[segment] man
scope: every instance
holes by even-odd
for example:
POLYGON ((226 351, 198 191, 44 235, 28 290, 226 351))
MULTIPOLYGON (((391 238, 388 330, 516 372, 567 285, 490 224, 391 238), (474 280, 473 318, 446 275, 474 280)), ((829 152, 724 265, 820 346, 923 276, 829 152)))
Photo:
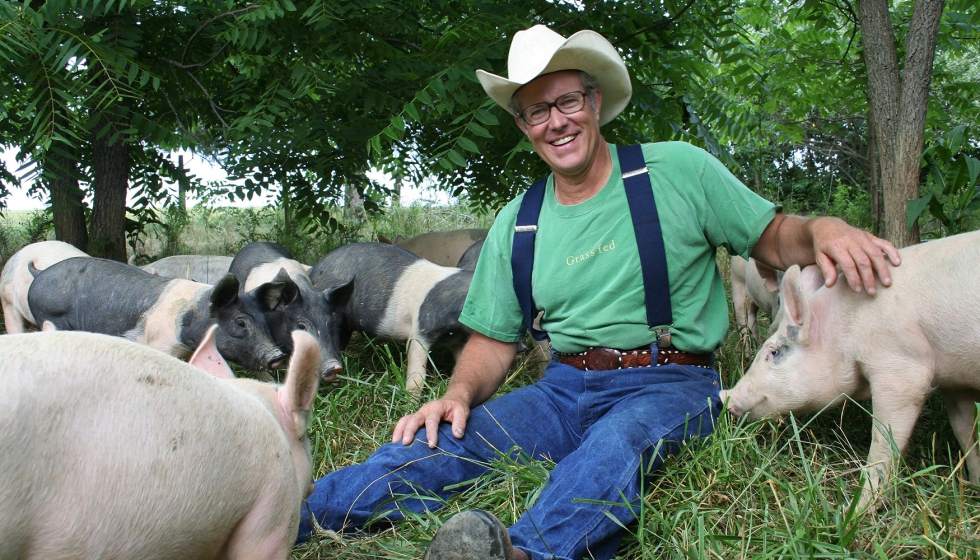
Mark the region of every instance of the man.
POLYGON ((594 32, 584 30, 566 39, 541 25, 515 35, 508 60, 509 79, 478 70, 478 76, 489 96, 515 114, 515 121, 553 172, 546 183, 529 190, 544 193, 530 226, 517 218, 527 193, 501 211, 485 243, 461 318, 475 332, 461 354, 445 395, 398 421, 392 440, 364 462, 320 478, 302 519, 301 538, 312 532, 311 514, 324 527, 336 530, 361 526, 378 517, 400 517, 399 509, 421 511, 439 501, 420 499, 427 493, 448 496, 447 486, 483 475, 488 462, 514 448, 557 462, 548 483, 533 506, 509 530, 486 512, 464 511, 443 524, 426 551, 426 559, 612 558, 641 497, 642 479, 685 444, 710 436, 719 410, 719 381, 711 353, 721 344, 728 326, 727 302, 714 258, 717 245, 780 269, 817 262, 832 285, 839 266, 852 289, 874 295, 876 274, 884 286, 890 285, 888 261, 898 265, 898 252, 888 243, 833 218, 806 219, 787 216, 740 184, 718 161, 697 148, 678 142, 644 145, 641 152, 606 144, 598 129, 626 107, 632 92, 624 62, 610 43, 594 32), (531 310, 550 337, 556 355, 541 381, 491 400, 512 363, 531 310), (654 234, 635 234, 650 225, 625 192, 638 175, 654 196, 654 234), (534 230, 532 277, 516 271, 531 255, 513 239, 534 230), (670 317, 661 325, 651 321, 652 301, 664 302, 670 317), (642 154, 641 169, 622 169, 621 154, 642 154), (648 265, 650 248, 659 248, 666 270, 648 265), (531 302, 520 303, 519 294, 528 283, 531 302), (659 278, 669 290, 649 289, 659 278))

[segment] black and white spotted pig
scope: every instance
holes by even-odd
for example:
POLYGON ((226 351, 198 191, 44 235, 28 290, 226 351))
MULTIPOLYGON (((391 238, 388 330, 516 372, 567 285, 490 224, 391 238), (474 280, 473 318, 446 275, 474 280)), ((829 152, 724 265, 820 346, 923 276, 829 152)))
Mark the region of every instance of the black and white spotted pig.
POLYGON ((362 332, 370 336, 408 342, 406 389, 416 395, 421 393, 425 377, 429 349, 436 344, 450 344, 456 357, 471 332, 458 321, 472 278, 472 272, 437 265, 397 246, 381 243, 356 243, 336 249, 325 256, 308 272, 315 288, 326 289, 353 281, 353 290, 346 304, 336 308, 342 319, 338 324, 338 347, 344 349, 353 331, 362 332))
POLYGON ((285 285, 280 282, 267 283, 247 293, 239 293, 239 284, 233 275, 227 274, 213 286, 181 279, 160 277, 123 263, 109 260, 86 257, 66 259, 37 272, 28 294, 29 307, 43 330, 78 330, 119 336, 162 351, 170 355, 186 360, 200 343, 210 324, 219 325, 215 337, 218 349, 226 359, 254 371, 284 363, 286 356, 272 340, 263 311, 281 306, 285 285))

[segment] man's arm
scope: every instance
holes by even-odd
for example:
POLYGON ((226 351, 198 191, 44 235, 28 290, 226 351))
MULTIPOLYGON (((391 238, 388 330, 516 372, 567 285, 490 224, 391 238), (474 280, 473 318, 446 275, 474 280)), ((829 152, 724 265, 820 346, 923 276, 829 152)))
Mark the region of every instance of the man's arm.
POLYGON ((885 287, 892 283, 888 263, 897 266, 901 263, 898 252, 891 243, 847 224, 842 219, 831 217, 805 218, 777 213, 765 230, 751 253, 752 257, 776 269, 783 270, 794 264, 804 267, 814 263, 818 264, 829 288, 836 282, 838 265, 855 293, 864 290, 871 295, 875 294, 875 273, 885 287))
POLYGON ((442 398, 426 403, 416 412, 400 419, 393 432, 392 443, 399 441, 404 445, 411 444, 417 431, 424 426, 429 447, 434 449, 438 443, 438 427, 441 421, 451 422, 454 436, 459 439, 463 437, 470 410, 488 400, 501 385, 516 355, 516 344, 499 341, 474 332, 462 350, 445 394, 442 398))

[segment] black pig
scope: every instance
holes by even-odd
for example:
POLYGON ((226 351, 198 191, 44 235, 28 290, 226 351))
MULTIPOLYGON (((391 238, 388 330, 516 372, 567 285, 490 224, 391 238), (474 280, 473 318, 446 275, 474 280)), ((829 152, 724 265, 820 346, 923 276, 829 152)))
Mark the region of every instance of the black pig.
POLYGON ((219 352, 228 360, 254 371, 267 367, 277 367, 286 357, 271 338, 263 311, 283 306, 284 283, 270 282, 246 293, 239 293, 239 283, 232 274, 227 274, 213 286, 185 280, 161 277, 116 261, 84 257, 77 257, 61 261, 40 272, 29 266, 35 277, 28 293, 28 306, 43 330, 74 330, 94 332, 123 337, 186 360, 201 341, 210 325, 217 324, 216 341, 219 352))
POLYGON ((345 303, 352 290, 350 282, 335 285, 323 290, 315 290, 306 271, 308 267, 292 259, 292 255, 282 246, 269 242, 256 242, 245 245, 232 260, 230 272, 240 281, 243 291, 267 282, 279 282, 285 285, 284 297, 285 305, 266 311, 266 318, 274 341, 288 354, 292 353, 292 331, 303 330, 312 335, 319 345, 321 359, 319 371, 323 381, 334 381, 343 368, 341 356, 335 344, 333 333, 333 312, 336 307, 345 303))

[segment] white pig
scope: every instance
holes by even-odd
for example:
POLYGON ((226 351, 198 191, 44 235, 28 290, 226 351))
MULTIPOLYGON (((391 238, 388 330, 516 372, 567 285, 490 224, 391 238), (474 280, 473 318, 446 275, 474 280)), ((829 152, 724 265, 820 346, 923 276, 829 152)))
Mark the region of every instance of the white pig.
POLYGON ((924 402, 933 389, 941 391, 955 435, 963 449, 971 483, 980 483, 980 459, 976 453, 975 403, 980 402, 980 296, 976 288, 980 258, 980 230, 902 249, 902 265, 891 269, 893 284, 890 288, 879 287, 875 296, 853 292, 841 277, 833 287, 808 288, 797 266, 791 267, 783 277, 779 327, 766 340, 744 377, 729 391, 721 392, 731 413, 756 418, 817 411, 829 405, 842 403, 846 396, 871 400, 875 420, 860 507, 868 506, 889 477, 894 460, 890 440, 900 454, 906 446, 924 402))
POLYGON ((731 259, 730 266, 730 274, 733 304, 736 322, 740 332, 747 330, 754 339, 758 340, 757 312, 761 310, 773 317, 778 307, 778 301, 779 279, 782 274, 751 258, 747 260, 735 254, 731 259))
POLYGON ((0 479, 0 558, 7 560, 36 559, 287 559, 296 538, 301 503, 311 489, 311 456, 306 424, 318 386, 318 346, 308 334, 297 331, 284 387, 233 377, 213 345, 213 326, 191 361, 227 379, 219 379, 171 356, 121 338, 85 332, 46 332, 0 336, 0 479))
POLYGON ((59 241, 44 241, 27 245, 15 253, 6 263, 0 276, 0 304, 2 304, 5 328, 7 333, 13 334, 26 332, 29 327, 38 327, 37 323, 29 308, 27 296, 34 277, 29 271, 27 263, 32 263, 37 270, 43 270, 55 263, 74 257, 84 257, 88 255, 70 244, 59 241))

